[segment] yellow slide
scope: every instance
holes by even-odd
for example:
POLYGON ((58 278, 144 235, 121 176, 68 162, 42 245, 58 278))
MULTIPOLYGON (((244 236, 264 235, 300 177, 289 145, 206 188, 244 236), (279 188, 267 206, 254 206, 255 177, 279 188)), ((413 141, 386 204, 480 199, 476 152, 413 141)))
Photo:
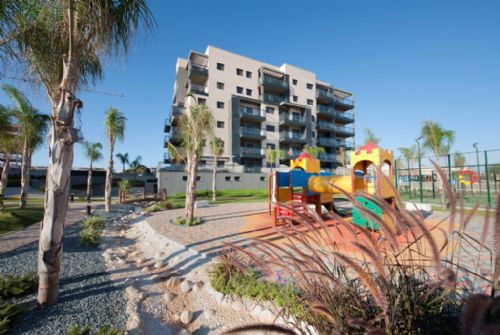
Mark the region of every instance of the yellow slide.
POLYGON ((351 176, 317 176, 309 178, 308 185, 309 190, 313 192, 335 194, 340 194, 339 190, 331 186, 332 184, 345 191, 351 193, 352 191, 352 185, 351 176))

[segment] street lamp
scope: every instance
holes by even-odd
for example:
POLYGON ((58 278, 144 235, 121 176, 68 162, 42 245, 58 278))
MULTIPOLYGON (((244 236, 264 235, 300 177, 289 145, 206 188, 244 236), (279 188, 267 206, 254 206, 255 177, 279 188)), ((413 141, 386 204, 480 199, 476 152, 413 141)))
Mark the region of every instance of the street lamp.
POLYGON ((477 142, 473 144, 474 149, 475 147, 476 152, 477 166, 477 170, 479 185, 479 191, 480 195, 482 192, 481 181, 480 173, 480 169, 479 152, 478 143, 477 142))
POLYGON ((421 157, 421 153, 420 140, 424 139, 423 138, 423 136, 421 136, 415 139, 415 140, 417 144, 417 148, 418 164, 419 174, 420 200, 421 204, 423 201, 423 193, 422 176, 421 157))

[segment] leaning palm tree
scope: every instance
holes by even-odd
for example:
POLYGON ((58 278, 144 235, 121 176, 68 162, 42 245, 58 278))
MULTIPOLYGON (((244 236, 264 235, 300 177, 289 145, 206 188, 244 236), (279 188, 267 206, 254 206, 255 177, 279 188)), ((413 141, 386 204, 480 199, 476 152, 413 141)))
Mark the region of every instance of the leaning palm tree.
POLYGON ((125 127, 126 118, 124 114, 116 108, 111 107, 106 111, 105 128, 106 128, 109 146, 109 156, 108 167, 106 175, 105 188, 105 211, 109 213, 111 209, 112 191, 113 166, 114 164, 113 157, 114 151, 114 147, 117 140, 121 141, 124 139, 125 127))
POLYGON ((369 128, 365 128, 364 131, 365 136, 364 141, 364 145, 368 144, 369 143, 377 144, 378 145, 380 143, 381 139, 380 137, 376 137, 375 133, 370 129, 369 128))
POLYGON ((306 152, 311 156, 316 159, 322 154, 325 154, 326 152, 325 148, 319 146, 315 146, 305 145, 304 147, 304 151, 306 152))
MULTIPOLYGON (((453 131, 445 129, 438 123, 433 121, 425 121, 422 128, 421 134, 424 140, 424 147, 426 147, 434 153, 435 161, 438 165, 440 155, 448 155, 451 147, 455 139, 455 134, 453 131)), ((442 208, 445 209, 446 207, 446 195, 444 191, 444 186, 446 181, 442 179, 440 174, 438 174, 439 178, 439 186, 440 200, 442 208)))
POLYGON ((221 139, 217 137, 213 137, 213 138, 210 142, 210 147, 213 159, 213 165, 212 186, 212 200, 216 202, 216 179, 217 163, 218 159, 224 152, 224 143, 221 139))
POLYGON ((122 165, 122 173, 125 173, 125 168, 126 164, 130 164, 129 159, 128 153, 117 153, 116 156, 120 161, 120 162, 122 165))
POLYGON ((103 157, 101 151, 103 147, 101 143, 97 142, 98 143, 93 143, 85 141, 83 142, 84 152, 85 157, 89 160, 90 163, 89 166, 87 184, 87 202, 89 203, 91 202, 92 184, 93 162, 101 160, 103 157))
POLYGON ((0 66, 19 68, 44 86, 52 106, 52 119, 49 140, 49 155, 45 199, 45 207, 40 236, 38 266, 39 280, 38 303, 43 306, 55 304, 58 300, 59 290, 59 279, 64 223, 68 207, 69 182, 73 159, 73 144, 79 140, 78 132, 74 127, 74 113, 84 105, 76 96, 77 89, 101 78, 103 73, 102 62, 105 56, 119 56, 128 52, 134 34, 139 31, 147 31, 155 25, 146 0, 112 0, 90 1, 60 0, 33 0, 31 1, 2 1, 0 13, 2 40, 0 47, 0 66))
POLYGON ((277 149, 267 148, 266 151, 266 159, 269 164, 270 164, 271 168, 271 174, 273 171, 273 167, 277 166, 276 165, 276 159, 281 160, 285 159, 286 155, 285 156, 285 151, 281 149, 277 149))
POLYGON ((412 165, 412 160, 415 159, 416 155, 416 146, 414 145, 410 147, 401 147, 397 149, 400 151, 407 163, 408 175, 409 176, 408 183, 410 197, 412 194, 411 171, 412 165))
POLYGON ((21 190, 19 207, 24 209, 27 205, 27 200, 29 191, 30 179, 31 160, 33 152, 43 143, 50 119, 48 115, 40 113, 37 109, 34 108, 26 96, 18 89, 10 85, 4 84, 2 87, 3 91, 10 97, 15 106, 10 108, 10 112, 19 128, 19 135, 23 145, 22 152, 21 175, 21 190))

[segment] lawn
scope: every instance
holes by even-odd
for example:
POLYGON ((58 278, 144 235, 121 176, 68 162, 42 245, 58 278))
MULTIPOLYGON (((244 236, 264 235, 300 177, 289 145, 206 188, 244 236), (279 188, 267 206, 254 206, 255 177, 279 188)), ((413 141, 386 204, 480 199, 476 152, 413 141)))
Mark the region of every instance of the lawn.
MULTIPOLYGON (((208 200, 210 204, 217 204, 241 202, 254 202, 263 201, 267 199, 268 195, 267 189, 238 189, 234 190, 220 190, 216 191, 217 197, 216 202, 212 201, 212 192, 204 190, 196 192, 196 196, 197 200, 208 200)), ((167 198, 172 204, 177 205, 184 205, 185 199, 185 193, 180 193, 173 196, 167 198)))
POLYGON ((0 234, 4 234, 12 231, 19 230, 30 225, 35 223, 39 221, 43 218, 43 206, 34 204, 27 208, 22 209, 15 207, 7 207, 0 211, 0 234))

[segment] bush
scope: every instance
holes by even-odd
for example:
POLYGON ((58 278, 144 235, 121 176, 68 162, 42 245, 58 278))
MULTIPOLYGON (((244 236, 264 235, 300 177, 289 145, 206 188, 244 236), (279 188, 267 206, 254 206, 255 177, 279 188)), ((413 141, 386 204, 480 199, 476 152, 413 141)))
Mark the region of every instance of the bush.
POLYGON ((105 218, 98 216, 88 216, 83 222, 84 229, 85 228, 89 228, 89 227, 101 230, 104 229, 105 225, 105 218))
MULTIPOLYGON (((67 335, 92 335, 93 333, 91 327, 87 325, 83 327, 80 327, 76 325, 72 325, 67 331, 67 335)), ((98 331, 94 333, 96 335, 120 335, 124 334, 124 331, 112 327, 105 326, 101 327, 100 327, 98 331)))
POLYGON ((86 246, 96 246, 100 244, 101 238, 102 230, 91 226, 89 227, 85 227, 81 230, 79 235, 81 243, 86 246))
POLYGON ((118 184, 119 188, 119 190, 127 192, 128 191, 132 188, 132 184, 130 180, 126 179, 121 179, 118 184))
POLYGON ((13 274, 9 274, 0 278, 0 299, 8 299, 16 297, 21 297, 31 293, 35 291, 37 287, 38 283, 38 277, 36 273, 31 272, 18 276, 14 276, 13 274))
POLYGON ((25 310, 25 309, 13 303, 5 303, 0 300, 0 335, 8 334, 9 329, 12 327, 14 319, 25 310))
POLYGON ((202 223, 202 219, 199 217, 194 217, 192 221, 190 222, 188 222, 186 217, 182 216, 178 216, 172 220, 172 223, 178 225, 182 225, 193 226, 198 225, 202 223))

